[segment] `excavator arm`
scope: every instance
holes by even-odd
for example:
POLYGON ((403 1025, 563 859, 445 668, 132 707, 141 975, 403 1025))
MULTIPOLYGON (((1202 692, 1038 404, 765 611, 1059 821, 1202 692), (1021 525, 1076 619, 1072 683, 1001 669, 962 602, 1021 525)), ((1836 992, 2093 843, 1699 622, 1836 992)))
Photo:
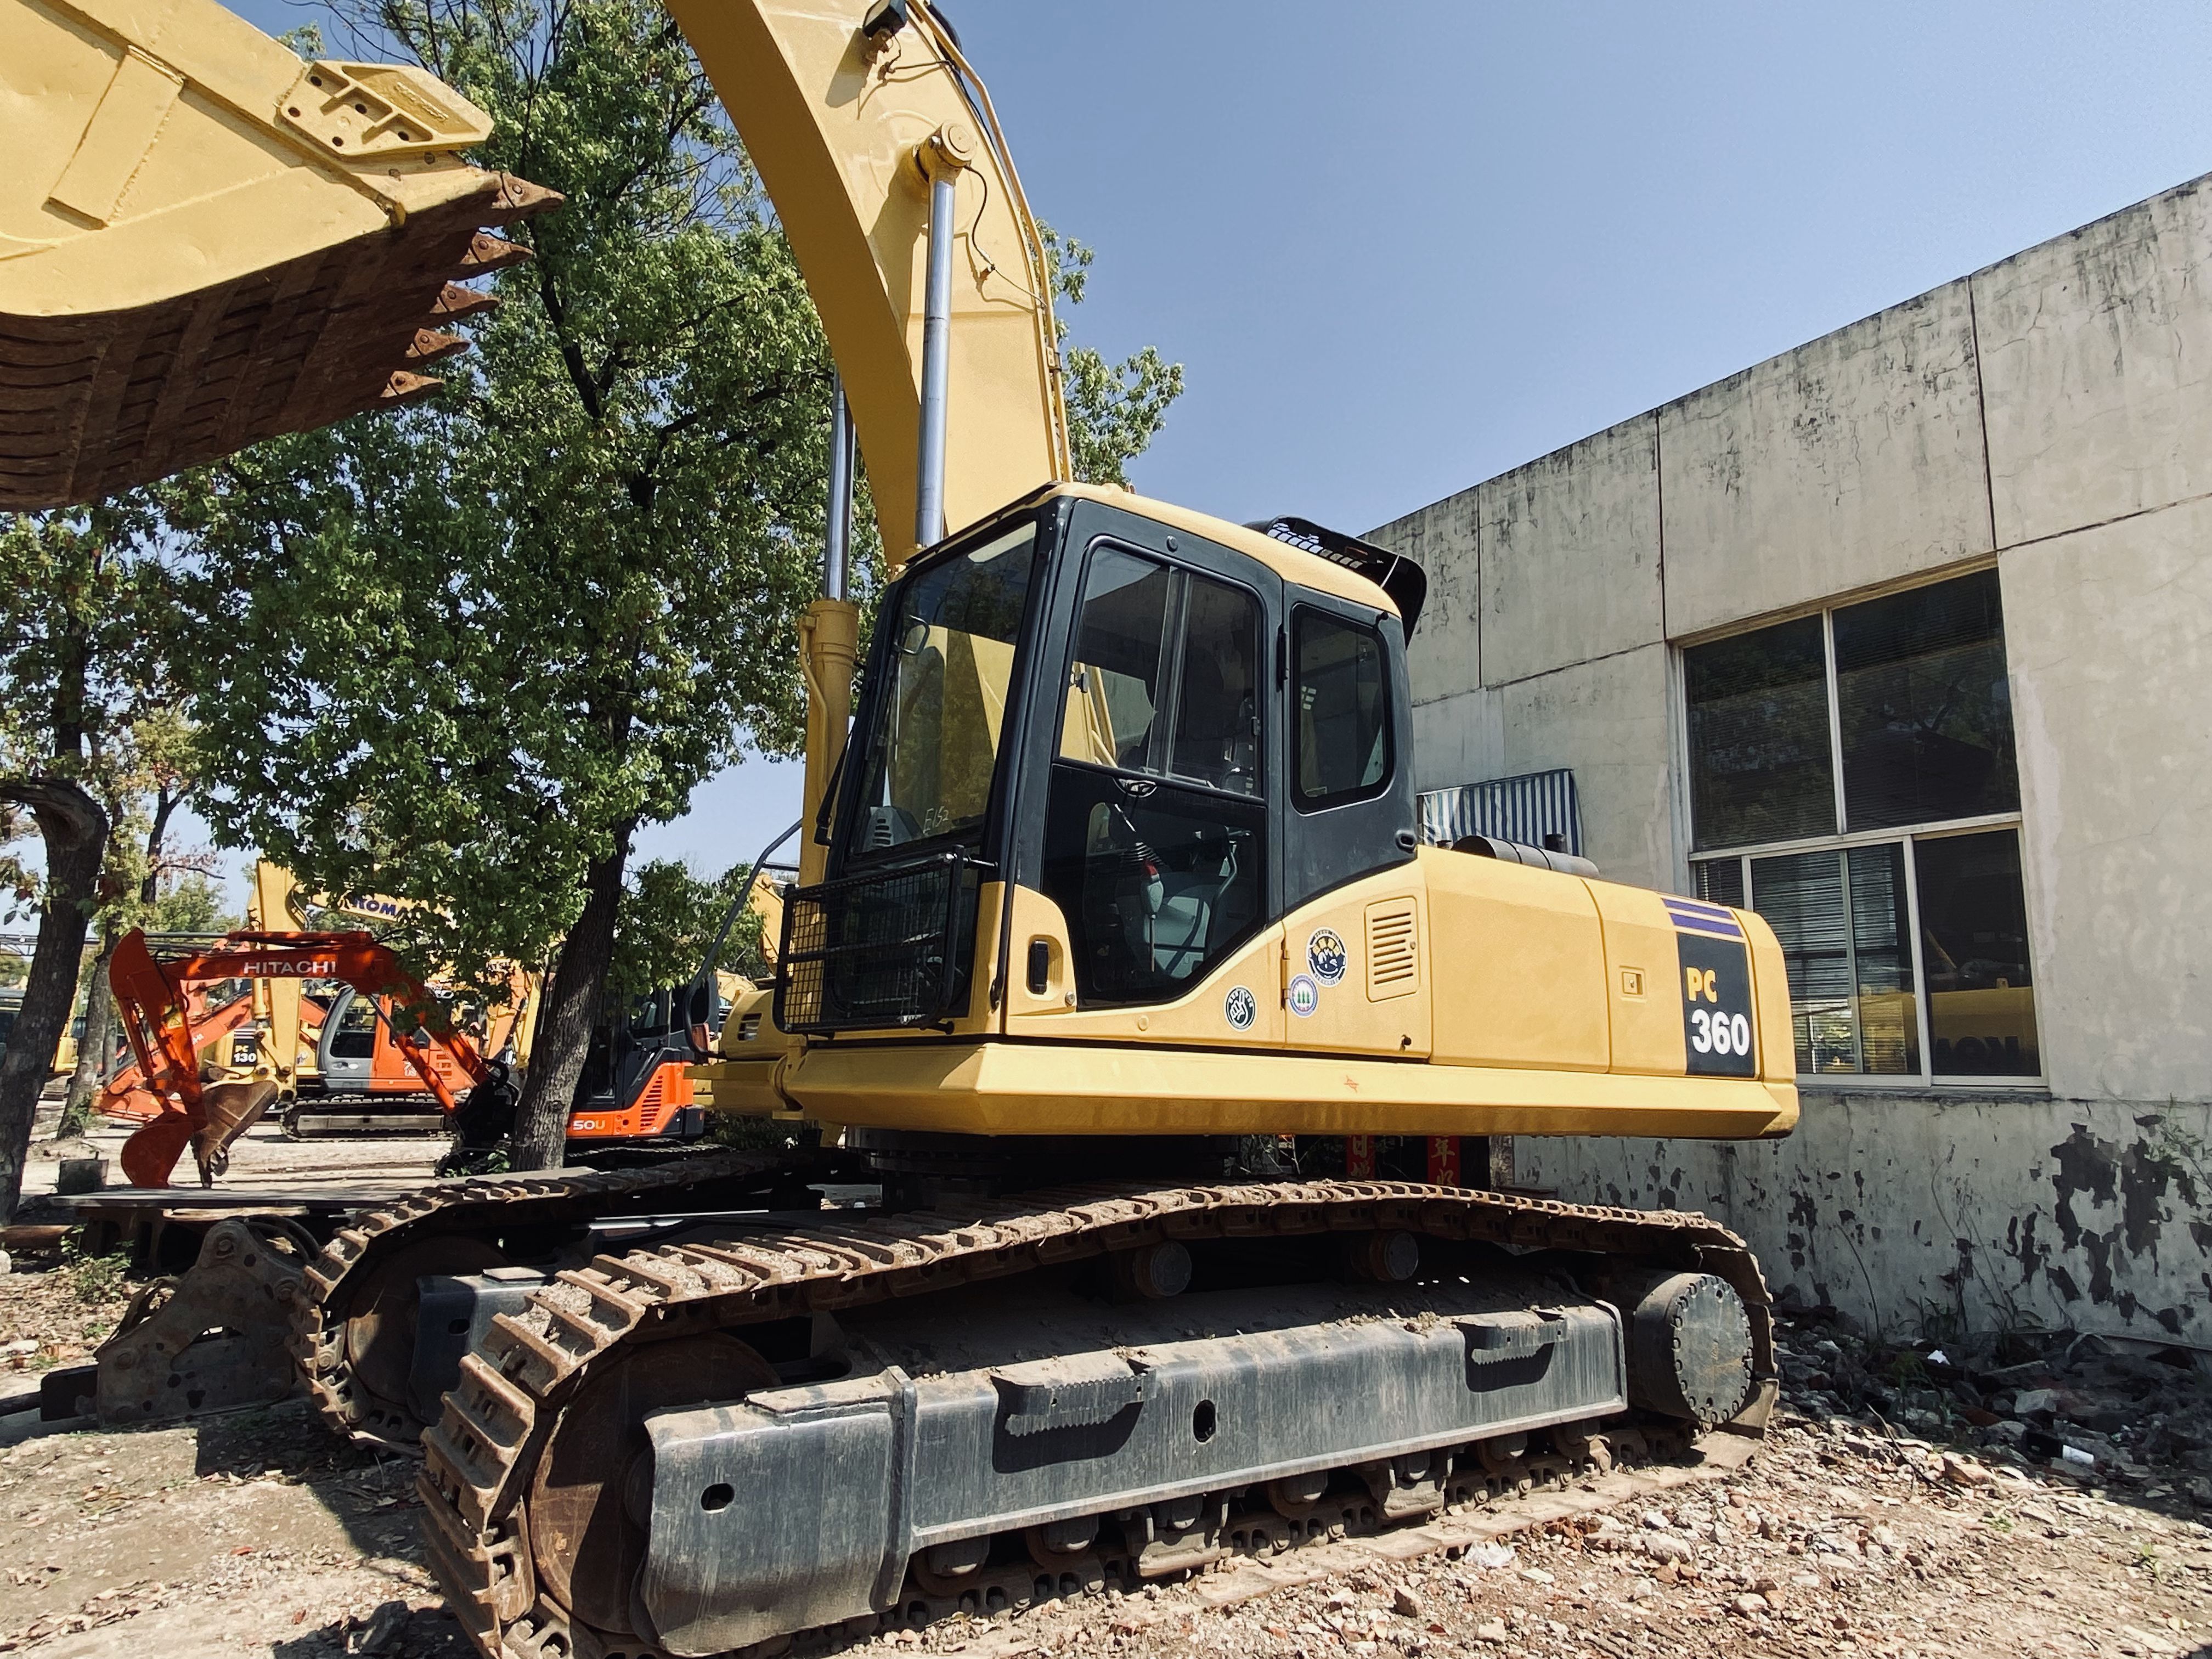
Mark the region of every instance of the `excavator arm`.
MULTIPOLYGON (((165 1187, 186 1144, 193 1145, 204 1185, 210 1184, 222 1149, 264 1111, 277 1089, 273 1078, 204 1086, 185 988, 196 982, 225 980, 343 980, 365 995, 414 1007, 435 1006, 428 993, 401 969, 392 952, 366 933, 234 933, 225 939, 229 948, 161 960, 154 957, 142 930, 134 929, 118 941, 109 969, 116 1009, 148 1090, 162 1105, 161 1113, 130 1137, 120 1158, 133 1186, 165 1187)), ((395 1045, 449 1118, 459 1103, 413 1033, 394 1020, 391 1028, 395 1045)), ((436 1020, 423 1029, 473 1083, 492 1076, 491 1067, 470 1037, 436 1020)))
MULTIPOLYGON (((454 284, 527 257, 526 250, 482 232, 556 204, 553 192, 461 160, 491 133, 485 113, 421 69, 300 58, 210 0, 0 0, 0 98, 11 165, 0 173, 0 511, 79 503, 286 433, 422 396, 438 383, 423 370, 464 343, 442 325, 492 299, 454 284)), ((774 201, 824 324, 843 380, 894 566, 910 555, 929 409, 940 408, 941 528, 955 529, 1072 471, 1046 253, 985 91, 946 25, 918 0, 676 0, 671 8, 727 106, 774 201), (941 382, 925 384, 933 202, 940 212, 941 382)))

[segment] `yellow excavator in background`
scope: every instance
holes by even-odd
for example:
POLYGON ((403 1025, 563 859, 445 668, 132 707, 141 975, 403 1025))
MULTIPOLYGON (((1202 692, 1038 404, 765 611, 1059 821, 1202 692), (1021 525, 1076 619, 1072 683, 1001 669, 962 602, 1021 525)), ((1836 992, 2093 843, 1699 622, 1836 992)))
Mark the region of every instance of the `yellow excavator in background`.
MULTIPOLYGON (((989 100, 949 27, 921 0, 672 0, 777 208, 842 372, 824 591, 806 620, 806 835, 770 993, 738 1001, 699 1073, 716 1107, 791 1128, 758 1150, 616 1176, 466 1182, 355 1218, 305 1267, 297 1358, 329 1420, 352 1433, 402 1438, 423 1416, 428 1541, 449 1601, 486 1656, 744 1653, 1158 1577, 1697 1448, 1716 1429, 1761 1433, 1777 1389, 1764 1282, 1743 1244, 1704 1217, 1565 1205, 1522 1194, 1285 1172, 1278 1136, 1562 1134, 1761 1137, 1788 1133, 1797 1114, 1784 957, 1757 916, 1516 860, 1419 844, 1407 659, 1426 583, 1402 556, 1294 517, 1249 526, 1073 481, 1045 255, 989 100), (857 617, 843 583, 854 437, 866 460, 891 567, 847 744, 857 617), (860 1208, 823 1208, 825 1183, 860 1178, 860 1208), (441 1371, 428 1358, 434 1325, 466 1343, 441 1371)), ((96 206, 147 238, 251 239, 228 203, 133 222, 131 190, 72 185, 76 160, 167 142, 160 121, 110 125, 98 90, 174 84, 187 108, 242 28, 205 0, 170 0, 160 38, 100 37, 50 0, 3 0, 0 77, 48 33, 107 62, 73 104, 15 75, 41 130, 15 188, 88 247, 101 245, 96 206)), ((357 189, 313 144, 390 137, 404 104, 313 94, 407 86, 440 111, 461 101, 412 71, 278 63, 242 43, 265 71, 227 111, 309 198, 357 189)), ((131 473, 139 440, 94 394, 37 489, 131 473)), ((186 275, 167 258, 120 271, 84 301, 170 307, 186 275)), ((252 436, 310 413, 232 384, 208 432, 252 436)), ((15 410, 64 404, 88 360, 56 358, 52 374, 4 381, 15 410)), ((324 219, 315 258, 342 263, 414 234, 415 216, 348 242, 324 219)), ((0 258, 0 334, 55 326, 27 297, 0 258)), ((444 147, 395 184, 458 179, 444 147)), ((261 317, 281 327, 289 279, 275 269, 261 317)))

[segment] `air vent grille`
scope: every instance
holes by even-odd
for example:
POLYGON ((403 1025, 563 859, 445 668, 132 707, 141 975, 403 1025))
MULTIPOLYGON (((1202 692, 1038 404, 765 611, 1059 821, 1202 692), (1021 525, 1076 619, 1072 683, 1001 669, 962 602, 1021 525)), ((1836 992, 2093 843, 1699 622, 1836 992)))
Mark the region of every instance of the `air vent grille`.
POLYGON ((1415 905, 1412 897, 1383 902, 1370 907, 1366 913, 1366 949, 1369 1000, 1381 1001, 1410 994, 1419 989, 1419 958, 1415 905))

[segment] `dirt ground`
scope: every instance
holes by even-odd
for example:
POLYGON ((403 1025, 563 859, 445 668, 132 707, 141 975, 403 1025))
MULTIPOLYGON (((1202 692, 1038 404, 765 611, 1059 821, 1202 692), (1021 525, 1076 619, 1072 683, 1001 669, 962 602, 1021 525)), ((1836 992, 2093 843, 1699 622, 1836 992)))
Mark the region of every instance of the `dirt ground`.
MULTIPOLYGON (((427 1180, 449 1143, 443 1135, 403 1135, 353 1139, 291 1139, 272 1123, 254 1127, 230 1148, 230 1165, 217 1184, 218 1190, 249 1191, 266 1186, 371 1188, 402 1192, 427 1180)), ((108 1160, 107 1180, 112 1187, 124 1183, 118 1156, 131 1127, 99 1123, 82 1137, 66 1141, 36 1141, 26 1166, 23 1193, 28 1214, 18 1214, 19 1222, 42 1219, 46 1211, 37 1202, 55 1190, 60 1157, 100 1156, 108 1160)), ((189 1152, 180 1161, 178 1182, 195 1181, 189 1152)))
MULTIPOLYGON (((1863 1343, 1812 1312, 1784 1326, 1785 1407, 1774 1432, 1741 1466, 1608 1478, 1530 1500, 1527 1524, 1480 1509, 1411 1529, 1218 1567, 1184 1582, 872 1638, 860 1650, 898 1647, 1009 1659, 1024 1654, 1499 1656, 1499 1659, 1638 1659, 1665 1655, 2212 1656, 2212 1381, 2199 1357, 2057 1338, 1974 1358, 1863 1343)), ((411 1462, 342 1444, 296 1402, 165 1430, 26 1434, 21 1417, 0 1426, 0 1653, 77 1656, 459 1656, 470 1650, 423 1569, 411 1462)), ((22 1261, 0 1285, 0 1377, 73 1359, 112 1327, 129 1288, 104 1263, 22 1261)), ((329 1148, 278 1146, 270 1158, 301 1160, 329 1148)))

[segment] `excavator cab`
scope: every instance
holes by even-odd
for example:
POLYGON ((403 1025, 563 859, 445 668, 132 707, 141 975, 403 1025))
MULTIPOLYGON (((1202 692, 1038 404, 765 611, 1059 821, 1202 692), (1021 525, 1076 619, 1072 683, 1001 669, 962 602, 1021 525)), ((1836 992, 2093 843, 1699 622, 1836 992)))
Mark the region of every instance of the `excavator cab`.
POLYGON ((1269 924, 1323 892, 1416 856, 1405 640, 1424 585, 1417 568, 1385 550, 1293 520, 1263 531, 1151 516, 1103 491, 1056 487, 912 563, 885 597, 840 793, 828 824, 829 880, 792 911, 777 1024, 793 1033, 953 1026, 999 1008, 1011 975, 1030 1001, 1054 994, 1067 1009, 1139 1008, 1182 998, 1269 924), (1021 888, 1049 901, 1021 938, 978 915, 987 885, 1003 901, 1021 888), (985 933, 1006 941, 998 960, 977 961, 975 944, 985 933))

